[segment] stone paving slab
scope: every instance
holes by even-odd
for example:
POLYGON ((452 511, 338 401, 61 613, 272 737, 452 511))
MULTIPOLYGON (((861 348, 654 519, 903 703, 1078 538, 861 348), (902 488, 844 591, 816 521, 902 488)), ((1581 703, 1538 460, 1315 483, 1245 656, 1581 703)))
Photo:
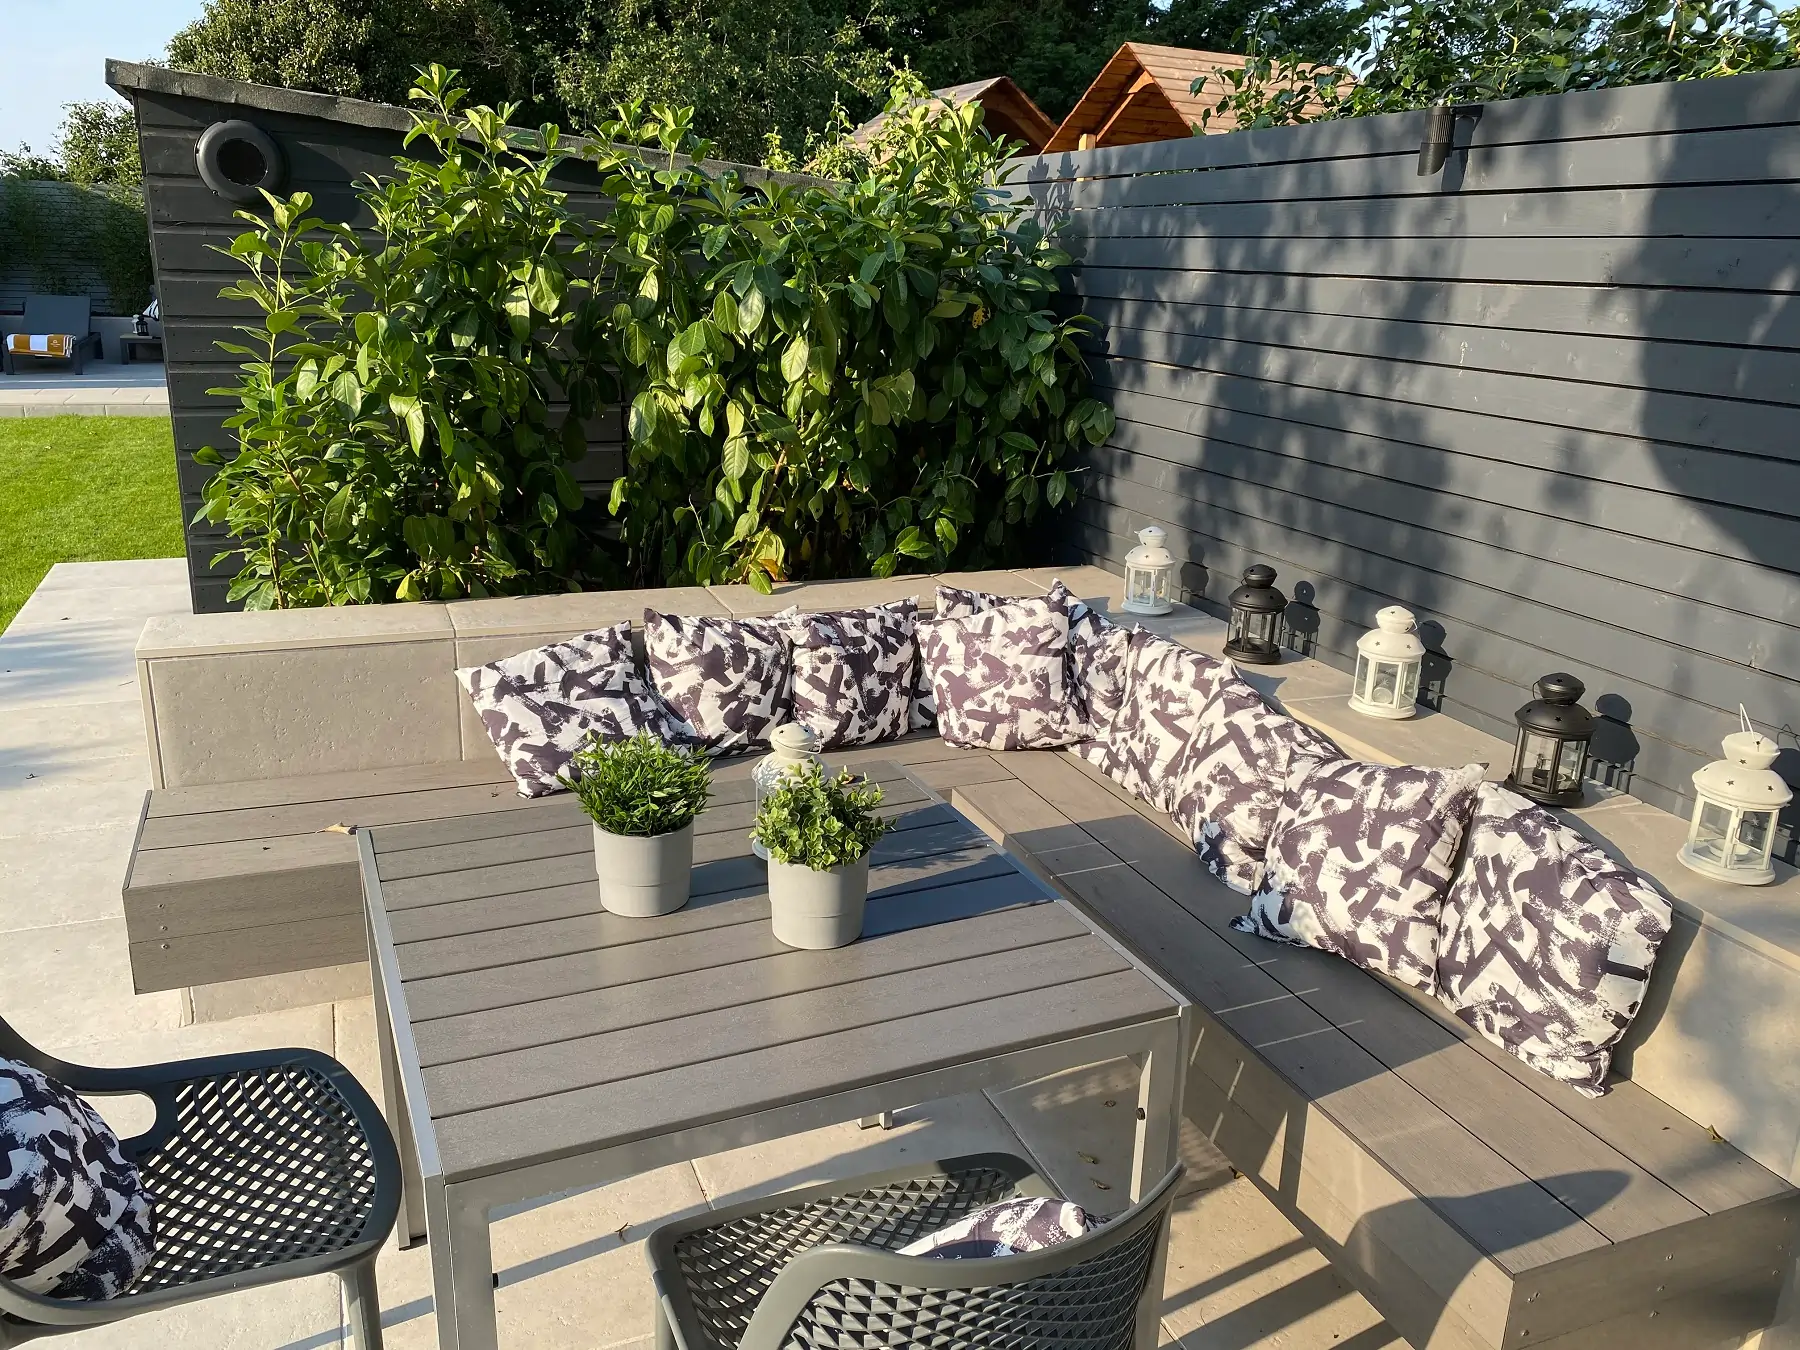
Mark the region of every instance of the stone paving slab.
POLYGON ((68 416, 169 416, 170 410, 164 367, 159 363, 135 362, 128 364, 89 362, 79 376, 70 368, 27 368, 14 375, 0 374, 0 417, 68 416))

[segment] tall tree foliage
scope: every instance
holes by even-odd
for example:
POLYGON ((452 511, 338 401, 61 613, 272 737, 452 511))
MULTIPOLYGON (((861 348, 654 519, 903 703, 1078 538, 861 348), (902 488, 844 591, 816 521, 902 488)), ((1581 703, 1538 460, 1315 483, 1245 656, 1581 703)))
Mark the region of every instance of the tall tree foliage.
POLYGON ((1240 127, 1268 126, 1416 109, 1444 102, 1484 102, 1546 93, 1709 77, 1800 65, 1800 7, 1781 10, 1764 0, 1636 0, 1599 6, 1568 0, 1502 0, 1480 5, 1461 0, 1364 0, 1357 12, 1362 46, 1344 64, 1320 66, 1273 22, 1259 21, 1244 36, 1250 58, 1241 71, 1222 70, 1195 82, 1216 81, 1240 127))

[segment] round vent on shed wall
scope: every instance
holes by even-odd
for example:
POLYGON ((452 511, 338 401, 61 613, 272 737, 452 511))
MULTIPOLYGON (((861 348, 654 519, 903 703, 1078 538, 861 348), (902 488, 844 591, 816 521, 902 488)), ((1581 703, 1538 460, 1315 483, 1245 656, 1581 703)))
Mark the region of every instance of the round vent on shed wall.
POLYGON ((209 188, 221 197, 236 203, 253 203, 261 201, 260 191, 279 192, 285 183, 286 169, 284 158, 274 141, 265 133, 247 121, 230 120, 210 125, 199 139, 196 154, 198 172, 209 188))

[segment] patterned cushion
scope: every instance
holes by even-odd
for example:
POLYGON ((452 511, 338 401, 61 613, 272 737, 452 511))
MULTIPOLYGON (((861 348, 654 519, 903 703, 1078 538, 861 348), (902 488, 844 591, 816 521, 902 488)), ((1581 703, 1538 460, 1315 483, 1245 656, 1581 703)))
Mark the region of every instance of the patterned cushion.
POLYGON ((965 617, 935 620, 918 626, 922 660, 934 694, 942 737, 950 744, 1000 750, 1047 748, 1065 745, 1085 735, 1085 724, 1071 703, 1066 680, 1067 621, 1063 611, 1044 598, 1018 601, 965 617))
POLYGON ((1299 760, 1293 765, 1268 847, 1263 877, 1251 900, 1250 914, 1232 922, 1239 930, 1319 948, 1429 992, 1435 990, 1439 921, 1444 895, 1485 767, 1476 763, 1455 769, 1391 767, 1349 760, 1330 762, 1299 760))
POLYGON ((791 674, 788 644, 781 619, 733 619, 666 615, 645 609, 647 665, 657 691, 685 721, 691 734, 714 753, 725 754, 765 744, 773 727, 789 719, 791 703, 791 674))
POLYGON ((1342 753, 1327 737, 1284 713, 1271 709, 1253 686, 1229 670, 1212 700, 1203 708, 1185 750, 1168 772, 1170 813, 1192 841, 1203 863, 1213 875, 1246 895, 1261 881, 1265 851, 1276 821, 1291 760, 1302 758, 1326 761, 1343 759, 1342 753))
POLYGON ((792 719, 813 730, 822 749, 871 744, 897 737, 908 729, 919 663, 915 629, 918 601, 912 599, 860 610, 783 616, 784 632, 792 648, 792 719))
POLYGON ((1095 1230, 1104 1222, 1087 1214, 1083 1208, 1071 1202, 1039 1197, 1023 1197, 998 1202, 972 1211, 959 1220, 900 1249, 898 1255, 954 1259, 983 1259, 1043 1250, 1095 1230))
POLYGON ((154 1237, 153 1205, 135 1167, 124 1158, 117 1138, 98 1113, 72 1091, 22 1062, 0 1058, 0 1274, 33 1293, 74 1300, 100 1300, 118 1295, 150 1264, 154 1237))
POLYGON ((1457 1017, 1524 1062, 1590 1096, 1602 1095, 1613 1048, 1626 1033, 1643 1002, 1659 947, 1671 929, 1672 907, 1656 888, 1545 810, 1496 785, 1480 787, 1462 868, 1445 898, 1437 948, 1438 996, 1457 1017))
POLYGON ((562 790, 558 779, 590 733, 608 741, 628 739, 644 728, 672 742, 685 739, 683 728, 637 670, 630 643, 629 621, 474 668, 458 669, 456 675, 523 796, 540 796, 562 790))
POLYGON ((1162 811, 1172 812, 1177 802, 1175 773, 1196 731, 1202 713, 1233 673, 1231 665, 1140 628, 1130 638, 1129 695, 1111 723, 1110 742, 1114 778, 1142 800, 1162 811))

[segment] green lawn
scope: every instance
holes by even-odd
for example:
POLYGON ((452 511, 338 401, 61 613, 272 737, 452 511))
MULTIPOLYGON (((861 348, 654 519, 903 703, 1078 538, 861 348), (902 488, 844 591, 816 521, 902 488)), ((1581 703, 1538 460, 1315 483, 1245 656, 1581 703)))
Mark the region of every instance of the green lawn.
POLYGON ((183 555, 182 525, 169 420, 157 417, 0 418, 0 632, 7 625, 52 565, 59 562, 174 557, 183 555))

